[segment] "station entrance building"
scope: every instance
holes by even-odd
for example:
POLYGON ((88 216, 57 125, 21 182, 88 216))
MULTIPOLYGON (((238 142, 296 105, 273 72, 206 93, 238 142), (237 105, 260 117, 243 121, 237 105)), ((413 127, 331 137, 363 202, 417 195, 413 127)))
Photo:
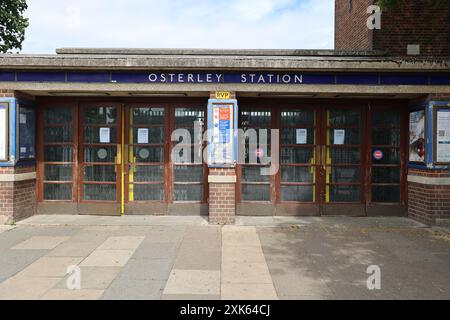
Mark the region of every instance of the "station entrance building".
MULTIPOLYGON (((6 151, 1 166, 2 204, 1 213, 4 220, 18 219, 31 214, 150 214, 154 215, 209 214, 218 223, 233 222, 235 215, 346 215, 357 216, 410 215, 429 223, 448 218, 450 187, 445 145, 445 113, 450 106, 450 76, 447 62, 397 60, 370 53, 354 55, 328 51, 234 51, 61 49, 55 56, 2 56, 0 80, 5 137, 3 144, 6 151), (211 141, 195 138, 194 127, 199 126, 202 132, 208 128, 208 103, 212 101, 236 101, 236 129, 261 131, 267 129, 269 139, 257 142, 257 163, 239 162, 226 167, 209 166, 201 156, 199 161, 177 162, 172 156, 179 141, 173 139, 173 131, 184 128, 194 135, 188 146, 203 153, 211 141), (277 159, 278 167, 271 175, 261 175, 261 167, 272 166, 262 158, 277 159), (269 135, 278 130, 276 141, 269 135)), ((245 144, 236 152, 248 158, 253 151, 245 144)))

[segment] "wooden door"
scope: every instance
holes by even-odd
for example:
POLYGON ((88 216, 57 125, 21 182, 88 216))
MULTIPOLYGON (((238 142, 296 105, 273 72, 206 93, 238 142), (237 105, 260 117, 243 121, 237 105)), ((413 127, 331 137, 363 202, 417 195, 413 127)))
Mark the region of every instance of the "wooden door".
POLYGON ((90 103, 81 105, 79 111, 80 134, 79 141, 79 188, 80 200, 79 209, 80 213, 93 214, 121 214, 121 202, 122 190, 121 186, 122 162, 122 109, 120 104, 110 103, 90 103))

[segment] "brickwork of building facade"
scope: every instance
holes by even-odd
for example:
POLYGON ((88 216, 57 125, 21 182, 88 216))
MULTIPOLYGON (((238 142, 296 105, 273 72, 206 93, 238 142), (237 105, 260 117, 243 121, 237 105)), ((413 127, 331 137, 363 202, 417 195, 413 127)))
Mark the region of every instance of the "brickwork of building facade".
MULTIPOLYGON (((236 183, 221 183, 209 182, 209 222, 212 224, 217 224, 222 225, 235 223, 236 207, 235 194, 236 196, 236 183)), ((232 178, 236 176, 235 169, 233 168, 211 168, 209 175, 212 176, 224 176, 232 178)))
POLYGON ((443 5, 433 6, 430 0, 411 1, 407 0, 398 0, 398 6, 383 9, 381 16, 381 29, 369 30, 366 24, 369 16, 366 9, 377 1, 371 0, 336 0, 336 15, 335 50, 378 50, 383 51, 392 56, 406 56, 408 45, 420 45, 420 56, 427 57, 450 57, 450 7, 443 5))
POLYGON ((21 181, 3 181, 2 176, 13 176, 19 174, 36 172, 35 166, 28 166, 26 167, 18 167, 14 168, 10 167, 4 168, 0 168, 0 223, 10 223, 13 221, 18 221, 36 214, 36 179, 29 179, 21 181))
POLYGON ((360 0, 356 1, 342 0, 335 0, 335 49, 338 50, 362 50, 360 51, 372 50, 372 39, 373 33, 367 26, 367 17, 368 19, 367 8, 375 1, 371 0, 360 0))
MULTIPOLYGON (((439 220, 445 220, 450 219, 450 185, 432 185, 424 183, 410 182, 408 184, 408 213, 410 217, 414 219, 429 225, 434 225, 439 220)), ((445 178, 450 179, 450 171, 438 170, 429 170, 409 169, 409 175, 411 175, 425 178, 445 178)))

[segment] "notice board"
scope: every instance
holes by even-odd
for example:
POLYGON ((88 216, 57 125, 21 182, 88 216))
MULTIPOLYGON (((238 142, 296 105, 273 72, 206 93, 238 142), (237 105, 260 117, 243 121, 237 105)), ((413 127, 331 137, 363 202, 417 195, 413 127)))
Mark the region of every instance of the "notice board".
POLYGON ((208 165, 211 167, 228 167, 236 165, 237 141, 237 102, 235 99, 227 100, 219 100, 211 99, 208 105, 208 165))
POLYGON ((34 107, 30 105, 26 105, 19 102, 18 115, 18 122, 19 145, 18 152, 20 160, 28 160, 36 158, 36 112, 34 107))

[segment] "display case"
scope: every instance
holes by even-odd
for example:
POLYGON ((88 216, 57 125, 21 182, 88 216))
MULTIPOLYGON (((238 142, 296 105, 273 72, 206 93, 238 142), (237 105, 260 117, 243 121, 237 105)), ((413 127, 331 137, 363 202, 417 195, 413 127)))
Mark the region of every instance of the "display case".
POLYGON ((36 113, 33 101, 21 100, 14 98, 0 98, 0 166, 4 167, 15 166, 21 162, 35 161, 36 155, 36 113))

